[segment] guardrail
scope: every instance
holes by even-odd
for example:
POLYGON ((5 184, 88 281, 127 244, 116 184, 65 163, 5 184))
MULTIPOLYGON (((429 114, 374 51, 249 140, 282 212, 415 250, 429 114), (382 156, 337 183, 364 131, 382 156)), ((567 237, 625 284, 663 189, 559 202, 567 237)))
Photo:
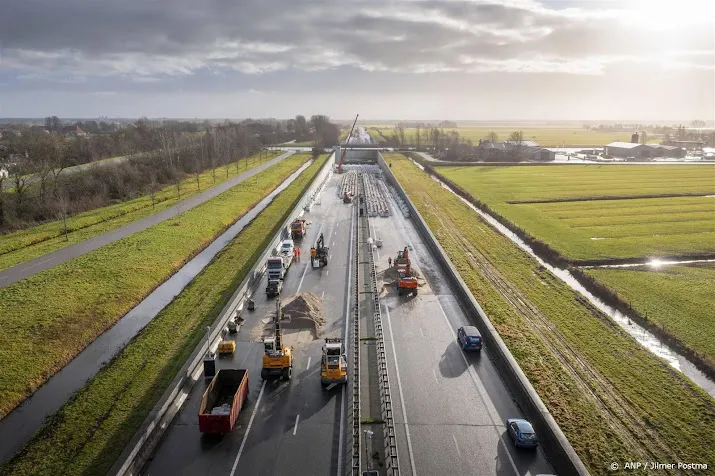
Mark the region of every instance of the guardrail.
POLYGON ((554 469, 560 474, 588 476, 588 471, 512 355, 485 313, 469 291, 465 283, 422 217, 402 188, 381 154, 377 160, 386 178, 394 188, 406 206, 417 230, 422 236, 425 245, 440 266, 451 285, 465 313, 477 326, 481 332, 495 364, 508 386, 518 404, 537 429, 542 446, 547 450, 554 469))
POLYGON ((357 212, 357 206, 352 205, 352 212, 356 218, 353 220, 354 226, 354 247, 355 251, 354 260, 354 282, 352 292, 354 295, 354 304, 352 309, 353 327, 353 348, 352 352, 353 358, 352 387, 351 406, 352 404, 351 421, 351 471, 351 476, 361 476, 360 470, 362 453, 360 446, 361 442, 360 431, 361 420, 360 383, 360 332, 359 299, 360 295, 359 276, 359 258, 360 254, 359 243, 360 243, 359 220, 357 212))
MULTIPOLYGON (((377 276, 373 248, 369 252, 370 286, 373 298, 373 307, 374 331, 376 339, 376 346, 378 365, 378 374, 384 438, 384 450, 387 476, 399 476, 399 462, 392 404, 389 381, 388 369, 382 324, 382 318, 377 285, 377 276)), ((369 218, 365 217, 367 234, 370 237, 370 227, 369 218)))
MULTIPOLYGON (((196 383, 202 378, 203 358, 208 349, 206 340, 202 340, 172 382, 123 453, 107 474, 114 476, 129 476, 138 474, 154 450, 196 383)), ((209 335, 210 347, 214 352, 225 331, 229 319, 239 317, 246 301, 252 295, 256 284, 260 282, 266 268, 266 262, 285 237, 289 226, 296 216, 302 216, 322 190, 332 173, 332 162, 330 156, 325 164, 282 225, 280 234, 268 244, 251 273, 246 277, 212 325, 209 335)))

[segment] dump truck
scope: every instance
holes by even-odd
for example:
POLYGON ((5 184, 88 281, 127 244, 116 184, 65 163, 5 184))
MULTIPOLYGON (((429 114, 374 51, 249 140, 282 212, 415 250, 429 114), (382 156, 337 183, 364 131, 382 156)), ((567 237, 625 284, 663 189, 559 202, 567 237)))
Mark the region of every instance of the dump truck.
POLYGON ((261 379, 265 380, 279 378, 286 380, 290 380, 292 376, 293 359, 292 348, 283 346, 283 332, 281 328, 281 321, 284 317, 280 302, 280 298, 276 298, 276 311, 274 317, 274 331, 273 335, 263 339, 264 345, 264 355, 262 359, 261 379))
POLYGON ((342 339, 338 338, 326 338, 323 347, 323 351, 321 359, 321 386, 326 387, 332 384, 343 384, 347 383, 347 359, 345 355, 345 350, 342 339))
POLYGON ((281 292, 283 285, 283 281, 279 279, 269 279, 266 288, 266 293, 268 297, 272 297, 277 295, 281 292))
POLYGON ((298 239, 298 238, 302 239, 306 232, 306 220, 302 219, 296 219, 291 223, 290 228, 290 235, 292 239, 298 239))
POLYGON ((231 432, 234 427, 240 411, 248 395, 248 371, 244 369, 220 369, 214 377, 203 395, 198 415, 200 432, 212 434, 223 434, 231 432))

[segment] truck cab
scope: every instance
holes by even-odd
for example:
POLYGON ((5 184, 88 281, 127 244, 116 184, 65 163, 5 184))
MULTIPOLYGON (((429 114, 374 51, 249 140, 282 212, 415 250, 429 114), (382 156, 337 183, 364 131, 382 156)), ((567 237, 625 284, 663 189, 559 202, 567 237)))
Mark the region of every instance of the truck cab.
POLYGON ((267 272, 269 281, 274 280, 283 280, 285 275, 286 269, 284 258, 280 256, 277 256, 268 258, 267 263, 267 272))
POLYGON ((297 219, 292 222, 290 226, 290 234, 292 239, 296 239, 298 238, 302 239, 306 232, 305 221, 304 219, 297 219))
POLYGON ((326 387, 332 384, 343 384, 347 383, 347 360, 342 339, 338 338, 326 338, 323 348, 323 352, 321 360, 321 386, 326 387))

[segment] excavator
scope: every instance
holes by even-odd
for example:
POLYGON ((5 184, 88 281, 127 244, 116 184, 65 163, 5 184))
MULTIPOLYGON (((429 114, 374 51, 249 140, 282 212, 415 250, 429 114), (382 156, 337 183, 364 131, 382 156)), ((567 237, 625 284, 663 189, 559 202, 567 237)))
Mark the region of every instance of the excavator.
POLYGON ((343 343, 341 338, 326 338, 323 347, 323 351, 321 361, 321 384, 324 388, 334 384, 343 384, 347 383, 347 360, 343 343))
MULTIPOLYGON (((344 173, 344 171, 342 167, 342 165, 344 161, 347 150, 347 148, 343 148, 340 161, 339 162, 336 168, 336 173, 340 174, 344 173)), ((353 131, 359 116, 359 114, 356 114, 356 117, 349 134, 348 135, 346 141, 346 145, 348 144, 352 136, 353 131)))
POLYGON ((323 233, 321 233, 317 241, 316 246, 311 248, 311 266, 314 268, 322 268, 328 264, 328 247, 325 247, 324 238, 323 233))
POLYGON ((281 378, 285 380, 290 380, 292 376, 293 358, 292 348, 283 346, 283 332, 281 328, 281 321, 284 317, 281 305, 280 298, 276 298, 276 310, 274 318, 274 335, 269 337, 264 337, 264 355, 262 361, 261 379, 265 380, 273 378, 281 378))
POLYGON ((416 296, 418 292, 418 283, 416 277, 412 276, 411 263, 407 246, 403 250, 399 251, 397 256, 394 261, 394 262, 397 267, 397 287, 398 295, 408 294, 411 292, 413 296, 416 296))

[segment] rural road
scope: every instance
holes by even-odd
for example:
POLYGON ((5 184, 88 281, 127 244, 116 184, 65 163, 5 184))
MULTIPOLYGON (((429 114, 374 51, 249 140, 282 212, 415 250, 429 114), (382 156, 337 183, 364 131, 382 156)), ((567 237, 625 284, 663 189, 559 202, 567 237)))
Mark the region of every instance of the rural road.
POLYGON ((160 223, 187 211, 215 197, 293 154, 292 150, 287 152, 252 169, 204 191, 169 208, 116 229, 67 247, 6 269, 0 272, 0 288, 4 287, 72 259, 160 223))
MULTIPOLYGON (((522 416, 489 358, 488 347, 479 355, 464 355, 454 340, 457 327, 470 324, 438 265, 428 253, 410 219, 396 216, 370 218, 371 227, 384 244, 376 255, 378 277, 386 267, 387 254, 394 254, 406 245, 413 246, 413 258, 427 282, 416 298, 397 296, 391 289, 380 298, 399 453, 400 475, 427 476, 439 474, 516 476, 554 473, 542 451, 517 451, 506 434, 504 420, 522 416)), ((218 368, 246 368, 249 373, 249 394, 234 431, 220 439, 208 438, 199 433, 197 413, 206 384, 200 381, 191 392, 142 475, 151 476, 167 474, 188 475, 212 474, 225 476, 291 474, 295 476, 347 475, 350 452, 347 446, 347 416, 350 412, 347 389, 322 390, 318 374, 322 340, 302 341, 296 344, 293 380, 262 385, 260 373, 263 348, 254 329, 262 327, 261 319, 275 304, 264 296, 265 277, 257 291, 255 311, 242 314, 246 321, 235 338, 237 348, 233 356, 217 361, 218 368)), ((289 270, 282 294, 283 299, 300 291, 323 295, 324 336, 341 336, 353 326, 346 320, 351 301, 347 292, 353 275, 348 263, 355 257, 350 235, 352 206, 343 204, 335 192, 341 176, 336 174, 328 182, 320 204, 305 216, 310 223, 307 236, 300 244, 304 258, 320 232, 324 233, 331 255, 327 268, 311 269, 307 258, 289 270)), ((295 338, 290 329, 285 331, 288 343, 295 338)))

